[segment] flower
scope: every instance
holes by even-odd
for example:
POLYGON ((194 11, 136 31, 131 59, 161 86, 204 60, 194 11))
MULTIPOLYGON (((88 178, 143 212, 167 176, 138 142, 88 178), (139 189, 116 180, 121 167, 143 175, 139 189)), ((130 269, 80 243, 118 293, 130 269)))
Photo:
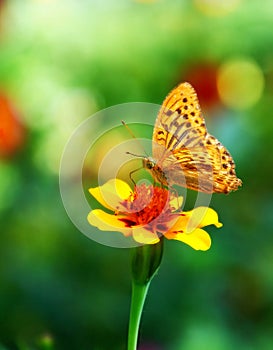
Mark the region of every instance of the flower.
POLYGON ((205 207, 199 207, 187 212, 179 211, 182 204, 183 198, 178 196, 165 188, 157 186, 148 185, 144 183, 135 186, 133 191, 128 184, 119 179, 112 179, 100 187, 90 188, 89 192, 107 210, 96 209, 92 210, 88 216, 89 223, 103 231, 120 231, 125 237, 132 236, 135 241, 142 244, 155 244, 159 242, 161 237, 177 240, 189 245, 196 250, 208 250, 211 245, 211 240, 209 234, 201 228, 212 224, 219 228, 223 225, 218 221, 218 215, 213 209, 205 207))

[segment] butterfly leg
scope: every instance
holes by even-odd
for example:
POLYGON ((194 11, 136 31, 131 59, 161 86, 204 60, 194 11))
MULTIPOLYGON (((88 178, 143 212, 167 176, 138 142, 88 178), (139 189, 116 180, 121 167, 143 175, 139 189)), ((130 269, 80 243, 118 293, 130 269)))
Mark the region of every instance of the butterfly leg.
POLYGON ((135 187, 136 185, 136 183, 133 178, 132 175, 133 174, 138 171, 144 168, 142 167, 140 167, 130 172, 129 175, 130 179, 134 185, 135 187))

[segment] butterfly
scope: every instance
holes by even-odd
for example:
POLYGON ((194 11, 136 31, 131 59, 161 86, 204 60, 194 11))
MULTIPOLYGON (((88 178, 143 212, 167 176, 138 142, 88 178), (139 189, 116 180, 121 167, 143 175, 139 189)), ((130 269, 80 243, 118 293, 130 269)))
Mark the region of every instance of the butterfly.
POLYGON ((143 166, 150 171, 155 180, 163 185, 170 186, 176 184, 194 190, 206 193, 228 193, 236 190, 243 183, 235 174, 235 164, 230 153, 215 137, 208 133, 198 100, 196 92, 190 83, 184 82, 173 89, 165 99, 158 114, 153 131, 152 157, 143 157, 143 166))

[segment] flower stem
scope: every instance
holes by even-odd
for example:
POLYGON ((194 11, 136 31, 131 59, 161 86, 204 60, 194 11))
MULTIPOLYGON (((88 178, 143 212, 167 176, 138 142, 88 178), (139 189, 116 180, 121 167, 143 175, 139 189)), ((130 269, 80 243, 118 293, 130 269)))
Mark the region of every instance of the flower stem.
POLYGON ((136 350, 137 348, 138 333, 141 317, 142 312, 146 296, 148 291, 149 285, 151 283, 143 284, 142 285, 135 283, 133 280, 132 287, 132 296, 130 314, 129 328, 128 339, 128 350, 136 350))
POLYGON ((158 269, 160 265, 162 257, 163 251, 163 239, 161 239, 159 243, 151 245, 145 245, 134 249, 132 261, 132 295, 131 304, 129 325, 128 340, 128 350, 136 350, 137 346, 138 334, 142 311, 149 286, 151 281, 158 269))

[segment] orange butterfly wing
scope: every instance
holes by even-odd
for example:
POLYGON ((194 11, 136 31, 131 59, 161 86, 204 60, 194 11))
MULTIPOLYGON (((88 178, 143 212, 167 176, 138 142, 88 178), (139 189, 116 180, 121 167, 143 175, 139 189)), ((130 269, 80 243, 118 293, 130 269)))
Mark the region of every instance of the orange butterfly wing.
POLYGON ((153 134, 153 157, 156 161, 156 165, 151 170, 153 174, 159 181, 169 185, 176 184, 195 190, 208 193, 226 193, 236 190, 242 184, 241 180, 237 178, 235 171, 235 165, 231 155, 223 145, 214 137, 208 133, 195 90, 189 83, 182 83, 172 91, 165 99, 157 117, 153 134))

